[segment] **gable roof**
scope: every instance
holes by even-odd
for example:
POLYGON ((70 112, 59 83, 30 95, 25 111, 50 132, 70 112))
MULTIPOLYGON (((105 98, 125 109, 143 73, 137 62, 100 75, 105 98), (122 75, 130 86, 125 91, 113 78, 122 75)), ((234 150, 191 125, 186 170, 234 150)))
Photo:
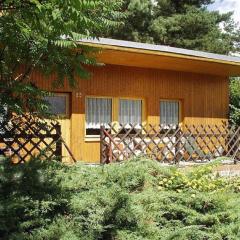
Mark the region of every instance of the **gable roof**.
POLYGON ((216 75, 236 76, 240 74, 240 57, 230 56, 211 53, 201 51, 189 50, 185 49, 166 46, 162 45, 158 45, 143 43, 103 38, 97 39, 84 39, 78 42, 81 44, 84 44, 102 49, 102 56, 99 57, 99 59, 108 64, 112 64, 132 66, 136 66, 154 68, 167 69, 171 69, 164 65, 164 60, 170 63, 182 64, 182 67, 172 67, 172 70, 203 73, 208 73, 216 75), (107 61, 106 57, 106 53, 113 55, 113 61, 107 61), (146 55, 159 56, 154 58, 154 62, 148 61, 149 59, 146 55), (118 63, 116 57, 122 57, 126 60, 121 59, 118 63), (126 61, 135 59, 135 63, 129 63, 126 61), (200 64, 199 68, 195 69, 196 63, 200 64), (211 70, 214 65, 216 68, 211 70), (145 57, 140 57, 140 55, 144 55, 145 57), (184 68, 184 61, 186 66, 184 68), (180 61, 176 59, 182 59, 180 61), (155 63, 152 66, 151 63, 155 63), (127 59, 130 57, 132 59, 127 59), (160 64, 155 64, 158 62, 160 64), (135 58, 133 57, 135 54, 135 58), (145 63, 143 63, 145 59, 145 63))

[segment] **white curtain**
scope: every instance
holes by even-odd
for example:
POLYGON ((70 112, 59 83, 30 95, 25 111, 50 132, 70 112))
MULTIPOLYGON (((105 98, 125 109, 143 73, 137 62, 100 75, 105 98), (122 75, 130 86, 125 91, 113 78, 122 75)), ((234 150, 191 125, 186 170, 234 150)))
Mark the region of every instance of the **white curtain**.
POLYGON ((107 124, 111 122, 112 110, 112 101, 111 99, 103 98, 87 98, 86 101, 86 127, 89 129, 99 129, 101 125, 102 126, 107 126, 107 124))
POLYGON ((122 124, 141 124, 142 120, 142 101, 140 100, 136 100, 120 99, 119 104, 119 122, 122 124))
POLYGON ((179 122, 179 102, 177 101, 160 101, 160 123, 163 124, 168 124, 177 125, 179 122))

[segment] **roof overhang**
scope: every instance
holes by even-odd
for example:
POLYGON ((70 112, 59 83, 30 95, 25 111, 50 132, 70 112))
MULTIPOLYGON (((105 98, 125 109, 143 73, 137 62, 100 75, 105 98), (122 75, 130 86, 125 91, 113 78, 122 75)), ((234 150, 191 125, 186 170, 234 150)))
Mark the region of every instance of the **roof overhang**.
POLYGON ((146 68, 161 69, 187 72, 207 74, 227 76, 240 76, 240 57, 235 57, 222 55, 176 48, 158 45, 138 43, 134 42, 116 40, 101 38, 99 39, 86 39, 79 41, 79 44, 90 46, 101 50, 97 53, 96 57, 99 62, 106 64, 140 67, 146 68))

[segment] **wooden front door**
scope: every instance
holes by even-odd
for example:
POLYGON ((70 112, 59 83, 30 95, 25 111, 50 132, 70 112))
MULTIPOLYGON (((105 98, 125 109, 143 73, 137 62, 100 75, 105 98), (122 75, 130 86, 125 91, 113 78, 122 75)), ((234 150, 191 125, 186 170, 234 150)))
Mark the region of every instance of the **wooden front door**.
MULTIPOLYGON (((70 109, 70 94, 68 93, 55 93, 51 96, 47 97, 46 98, 49 103, 50 105, 51 114, 52 113, 56 116, 56 120, 60 123, 61 127, 61 131, 62 137, 66 145, 71 149, 71 140, 70 142, 71 136, 71 132, 70 109)), ((69 153, 63 143, 62 145, 62 161, 65 162, 70 162, 71 158, 69 153)))

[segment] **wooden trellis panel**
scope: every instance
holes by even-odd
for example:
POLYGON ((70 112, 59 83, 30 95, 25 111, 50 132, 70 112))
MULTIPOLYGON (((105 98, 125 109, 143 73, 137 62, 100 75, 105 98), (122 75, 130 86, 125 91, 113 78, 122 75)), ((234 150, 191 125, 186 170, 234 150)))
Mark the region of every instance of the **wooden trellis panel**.
POLYGON ((240 160, 240 127, 232 126, 227 124, 217 125, 163 125, 165 126, 157 125, 133 125, 119 125, 109 124, 110 125, 101 128, 101 145, 100 149, 101 163, 107 163, 126 160, 132 157, 141 156, 146 156, 162 162, 175 163, 182 161, 204 161, 213 159, 217 157, 224 156, 233 158, 235 161, 240 160))
POLYGON ((42 159, 45 159, 53 157, 61 157, 62 151, 61 132, 61 128, 58 122, 51 120, 47 121, 39 118, 33 115, 23 115, 19 116, 13 116, 9 121, 0 123, 0 155, 4 155, 11 158, 14 163, 19 163, 27 161, 31 158, 38 156, 42 159))

